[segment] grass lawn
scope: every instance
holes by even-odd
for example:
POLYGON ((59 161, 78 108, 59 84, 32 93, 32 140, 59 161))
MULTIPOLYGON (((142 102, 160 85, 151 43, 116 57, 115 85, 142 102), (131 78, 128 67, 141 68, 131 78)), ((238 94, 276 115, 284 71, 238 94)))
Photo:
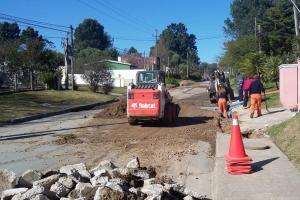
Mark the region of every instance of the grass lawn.
POLYGON ((53 111, 57 111, 62 109, 80 105, 83 105, 91 103, 95 103, 110 100, 114 97, 98 93, 94 93, 87 91, 59 91, 49 90, 47 91, 36 91, 24 92, 12 94, 4 95, 0 95, 0 111, 1 109, 0 117, 0 121, 3 121, 11 119, 16 118, 53 111))
POLYGON ((277 145, 289 158, 295 165, 300 171, 300 114, 298 113, 295 117, 287 121, 269 128, 268 132, 277 145))
POLYGON ((112 93, 121 94, 125 94, 127 91, 127 87, 114 87, 111 92, 112 93))
POLYGON ((282 106, 281 105, 279 97, 279 92, 277 91, 273 91, 275 92, 267 93, 266 94, 267 100, 267 104, 269 108, 276 107, 282 106))

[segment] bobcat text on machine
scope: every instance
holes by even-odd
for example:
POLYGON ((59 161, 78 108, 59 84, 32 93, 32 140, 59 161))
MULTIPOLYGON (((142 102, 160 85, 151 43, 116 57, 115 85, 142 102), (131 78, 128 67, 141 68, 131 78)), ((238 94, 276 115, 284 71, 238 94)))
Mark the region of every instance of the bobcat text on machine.
POLYGON ((178 116, 180 109, 178 105, 172 102, 172 98, 169 93, 165 86, 165 72, 158 70, 154 70, 152 71, 141 71, 137 73, 136 84, 128 85, 127 92, 127 115, 129 124, 134 125, 140 121, 153 120, 158 120, 170 124, 174 124, 178 116))

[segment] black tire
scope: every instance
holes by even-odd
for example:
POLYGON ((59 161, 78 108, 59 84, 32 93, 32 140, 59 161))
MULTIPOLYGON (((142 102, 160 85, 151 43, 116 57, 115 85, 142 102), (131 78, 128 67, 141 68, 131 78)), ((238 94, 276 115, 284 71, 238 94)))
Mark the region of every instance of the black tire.
POLYGON ((164 123, 168 124, 167 125, 171 124, 173 120, 172 113, 172 108, 171 104, 166 104, 165 106, 164 119, 164 123))
POLYGON ((138 121, 135 119, 131 117, 128 118, 128 123, 133 126, 136 125, 137 125, 138 121))

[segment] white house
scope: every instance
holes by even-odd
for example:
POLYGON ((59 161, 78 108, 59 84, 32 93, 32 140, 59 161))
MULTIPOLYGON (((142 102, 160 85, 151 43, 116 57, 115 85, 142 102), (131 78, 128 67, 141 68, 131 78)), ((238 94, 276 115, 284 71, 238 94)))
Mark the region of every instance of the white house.
MULTIPOLYGON (((108 60, 107 59, 107 64, 109 65, 112 76, 113 82, 113 86, 116 87, 125 87, 129 85, 131 83, 136 83, 136 75, 138 71, 144 71, 144 69, 135 69, 137 68, 128 63, 118 61, 108 60)), ((76 84, 81 85, 88 85, 82 77, 82 74, 74 74, 75 78, 76 84)), ((65 83, 65 65, 61 67, 63 73, 62 82, 63 86, 65 83)), ((69 77, 71 77, 70 74, 69 77)))

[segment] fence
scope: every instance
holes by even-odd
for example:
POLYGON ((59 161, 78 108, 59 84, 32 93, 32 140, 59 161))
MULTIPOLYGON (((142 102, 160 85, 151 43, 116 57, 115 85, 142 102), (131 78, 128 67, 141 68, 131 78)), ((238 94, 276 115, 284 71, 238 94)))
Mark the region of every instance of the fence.
POLYGON ((37 73, 33 72, 32 73, 28 70, 19 70, 13 73, 9 73, 3 66, 1 67, 0 68, 0 93, 18 92, 23 91, 34 90, 38 90, 45 89, 45 86, 41 80, 39 80, 39 77, 37 73))

